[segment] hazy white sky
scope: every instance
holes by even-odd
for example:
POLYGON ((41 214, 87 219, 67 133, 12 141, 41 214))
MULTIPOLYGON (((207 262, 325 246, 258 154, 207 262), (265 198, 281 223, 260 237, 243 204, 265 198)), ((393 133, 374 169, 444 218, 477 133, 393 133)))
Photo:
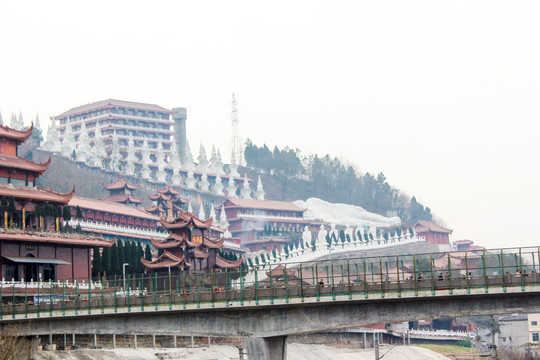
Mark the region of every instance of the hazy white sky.
POLYGON ((365 172, 384 172, 391 184, 408 192, 433 209, 454 231, 453 240, 468 238, 488 247, 539 245, 540 207, 540 139, 540 1, 314 1, 257 2, 253 1, 0 1, 0 111, 6 123, 14 112, 22 111, 27 123, 39 112, 42 123, 51 116, 78 105, 109 98, 155 103, 169 108, 180 106, 188 108, 188 137, 195 157, 201 140, 209 148, 214 142, 228 160, 231 93, 237 94, 241 132, 256 143, 300 148, 304 152, 346 157, 365 172))

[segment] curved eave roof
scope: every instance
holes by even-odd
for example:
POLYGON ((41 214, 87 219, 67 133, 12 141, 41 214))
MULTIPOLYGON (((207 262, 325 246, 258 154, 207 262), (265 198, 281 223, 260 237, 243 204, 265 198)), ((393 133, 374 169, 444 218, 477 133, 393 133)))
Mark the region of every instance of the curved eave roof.
POLYGON ((110 190, 116 190, 126 188, 126 187, 131 190, 135 190, 137 189, 137 185, 134 185, 127 182, 122 178, 121 178, 108 185, 104 185, 105 189, 110 190))
POLYGON ((19 131, 3 125, 0 125, 0 138, 8 139, 10 140, 14 140, 20 143, 26 141, 33 131, 33 122, 32 125, 27 130, 19 131))
POLYGON ((169 237, 162 241, 161 241, 157 239, 151 238, 151 242, 154 247, 158 249, 170 249, 175 248, 180 246, 184 243, 184 239, 180 240, 169 237))
POLYGON ((13 170, 20 170, 23 172, 32 172, 38 174, 43 174, 49 166, 51 161, 51 156, 45 163, 36 163, 23 158, 5 155, 0 155, 0 167, 1 167, 13 170))
POLYGON ((238 259, 240 260, 235 261, 231 261, 224 259, 218 255, 216 255, 216 264, 218 267, 225 268, 237 268, 241 266, 244 260, 243 258, 238 259))
POLYGON ((46 201, 66 204, 71 200, 73 196, 75 191, 75 187, 68 193, 57 193, 50 190, 39 188, 41 187, 29 187, 10 184, 0 184, 0 196, 12 196, 17 199, 26 199, 42 201, 46 201))
POLYGON ((49 235, 41 236, 29 234, 21 233, 0 233, 0 240, 7 241, 16 241, 38 243, 46 243, 55 244, 74 245, 88 247, 111 247, 114 241, 101 240, 97 240, 81 238, 74 237, 74 238, 49 235))
POLYGON ((162 218, 160 221, 162 225, 165 229, 177 229, 181 228, 190 227, 201 229, 209 229, 213 220, 211 218, 207 220, 203 221, 199 219, 193 215, 190 216, 189 220, 186 219, 186 215, 184 214, 176 218, 173 222, 169 222, 162 218))

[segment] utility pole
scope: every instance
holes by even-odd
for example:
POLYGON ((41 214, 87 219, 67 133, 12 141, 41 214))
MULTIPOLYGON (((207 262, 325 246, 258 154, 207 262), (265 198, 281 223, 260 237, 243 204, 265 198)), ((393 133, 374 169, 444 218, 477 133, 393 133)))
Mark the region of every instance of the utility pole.
POLYGON ((493 315, 491 315, 491 327, 492 343, 489 347, 491 351, 491 360, 496 360, 498 359, 497 354, 497 347, 495 343, 495 320, 493 315))

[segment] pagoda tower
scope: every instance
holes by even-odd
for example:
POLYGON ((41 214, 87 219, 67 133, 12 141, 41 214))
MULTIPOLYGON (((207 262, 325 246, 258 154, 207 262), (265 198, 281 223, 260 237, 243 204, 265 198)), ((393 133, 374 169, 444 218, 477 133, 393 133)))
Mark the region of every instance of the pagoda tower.
POLYGON ((250 189, 248 178, 246 173, 244 179, 243 187, 241 191, 241 198, 246 199, 251 199, 251 187, 250 189))
POLYGON ((121 203, 129 205, 132 204, 142 204, 143 199, 133 196, 132 193, 137 189, 137 185, 131 184, 127 182, 122 178, 121 178, 108 185, 104 185, 105 189, 107 189, 110 194, 108 198, 104 199, 106 201, 121 203))
POLYGON ((164 228, 169 231, 169 236, 162 240, 151 239, 152 244, 156 249, 163 250, 163 254, 149 261, 142 258, 141 261, 146 270, 158 272, 166 272, 170 269, 172 273, 182 271, 190 273, 199 273, 222 272, 226 269, 236 269, 241 266, 243 262, 243 257, 236 261, 230 261, 223 258, 218 254, 224 245, 224 237, 218 240, 208 236, 212 229, 212 218, 204 221, 187 212, 181 212, 178 217, 171 221, 161 219, 161 223, 164 228))
POLYGON ((177 217, 180 213, 184 212, 183 206, 189 202, 181 197, 181 191, 176 190, 171 187, 167 186, 164 188, 159 190, 154 194, 149 196, 149 199, 153 201, 153 205, 149 207, 145 208, 145 211, 161 217, 165 217, 172 220, 177 217))

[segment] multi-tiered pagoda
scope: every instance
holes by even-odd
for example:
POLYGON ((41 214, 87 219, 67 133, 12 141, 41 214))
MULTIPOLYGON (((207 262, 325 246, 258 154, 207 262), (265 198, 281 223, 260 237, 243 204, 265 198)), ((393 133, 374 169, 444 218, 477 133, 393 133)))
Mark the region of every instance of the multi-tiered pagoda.
POLYGON ((137 189, 137 185, 131 184, 127 182, 122 178, 121 178, 111 184, 103 186, 110 192, 109 197, 103 200, 114 202, 126 204, 128 205, 133 204, 141 204, 143 200, 140 198, 133 196, 132 193, 137 189))
POLYGON ((163 217, 170 221, 176 218, 186 210, 182 207, 189 202, 181 197, 181 192, 171 187, 167 186, 165 188, 158 190, 154 195, 149 195, 149 199, 153 201, 153 205, 144 209, 146 211, 157 216, 163 217))
POLYGON ((218 272, 224 268, 234 269, 238 268, 243 262, 242 258, 236 261, 230 261, 223 258, 218 254, 224 245, 224 238, 219 239, 213 239, 208 236, 212 231, 212 218, 202 221, 189 212, 181 212, 178 217, 171 222, 161 219, 161 225, 171 233, 168 237, 162 240, 151 239, 152 243, 155 248, 164 252, 160 256, 149 261, 142 259, 141 260, 145 268, 152 271, 168 271, 169 266, 172 272, 180 270, 197 273, 197 272, 204 273, 212 271, 218 272))

